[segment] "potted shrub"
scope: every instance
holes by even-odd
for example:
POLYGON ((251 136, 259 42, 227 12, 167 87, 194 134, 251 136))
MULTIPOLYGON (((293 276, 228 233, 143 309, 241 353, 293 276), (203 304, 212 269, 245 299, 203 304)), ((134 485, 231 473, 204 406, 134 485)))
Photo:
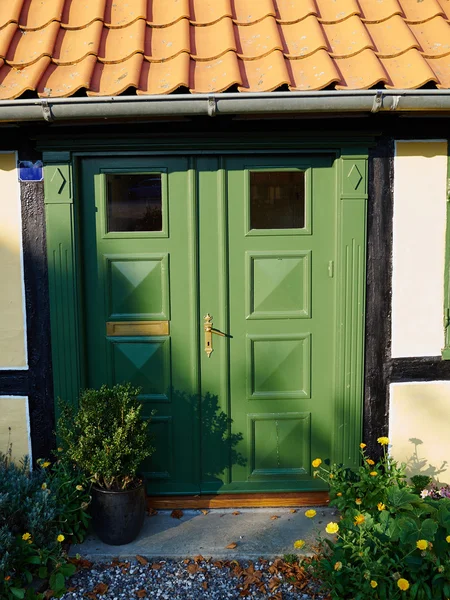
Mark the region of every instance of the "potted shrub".
POLYGON ((61 415, 58 421, 58 434, 67 457, 79 466, 87 475, 92 483, 92 497, 91 512, 94 530, 103 542, 114 545, 120 545, 128 543, 135 539, 142 527, 145 513, 145 494, 143 481, 137 476, 140 463, 154 452, 148 434, 149 420, 143 420, 141 416, 142 406, 137 397, 139 390, 127 384, 110 387, 104 385, 99 390, 89 389, 82 392, 77 410, 67 403, 61 403, 61 415))

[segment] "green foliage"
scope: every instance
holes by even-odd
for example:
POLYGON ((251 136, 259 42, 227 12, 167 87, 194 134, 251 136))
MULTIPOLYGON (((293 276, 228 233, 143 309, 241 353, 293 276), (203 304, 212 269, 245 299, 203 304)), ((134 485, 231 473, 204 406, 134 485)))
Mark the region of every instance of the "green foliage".
POLYGON ((62 448, 59 448, 57 454, 58 459, 52 467, 50 471, 51 475, 49 485, 56 498, 58 514, 58 519, 59 531, 70 541, 81 543, 84 539, 88 529, 90 517, 88 510, 91 499, 90 492, 90 482, 82 471, 75 465, 69 462, 62 452, 62 448))
POLYGON ((72 406, 66 403, 61 403, 61 416, 58 422, 57 433, 62 443, 63 449, 68 459, 78 465, 95 485, 110 490, 125 490, 135 485, 138 469, 143 460, 150 456, 154 451, 149 439, 148 430, 149 421, 141 418, 142 406, 137 398, 139 390, 128 384, 109 387, 105 385, 98 390, 87 389, 81 394, 78 410, 74 410, 72 406))
POLYGON ((418 474, 413 476, 410 478, 412 487, 414 492, 419 495, 431 482, 432 480, 431 476, 418 474))
POLYGON ((336 535, 333 539, 319 537, 320 553, 313 561, 311 567, 314 575, 321 580, 333 599, 364 600, 368 599, 391 600, 406 598, 413 600, 444 600, 450 597, 450 499, 442 497, 438 500, 428 497, 423 498, 416 492, 417 488, 406 483, 404 475, 404 465, 398 465, 387 453, 388 438, 380 438, 384 452, 382 458, 376 463, 366 456, 363 443, 361 452, 362 466, 353 472, 336 465, 326 469, 321 463, 314 474, 330 484, 330 505, 338 508, 341 514, 336 535))
MULTIPOLYGON (((31 474, 28 461, 24 460, 22 466, 17 466, 8 460, 0 461, 0 598, 7 600, 31 600, 43 598, 43 594, 37 594, 30 584, 36 577, 47 580, 56 597, 64 595, 66 578, 71 576, 75 571, 75 567, 67 562, 67 558, 62 545, 68 533, 67 524, 76 518, 71 511, 77 505, 76 515, 86 512, 80 507, 87 492, 75 489, 70 496, 72 500, 68 501, 69 493, 61 491, 82 476, 78 473, 65 474, 60 462, 52 468, 49 461, 38 461, 41 467, 31 474)), ((85 530, 79 529, 79 540, 83 535, 85 530)))

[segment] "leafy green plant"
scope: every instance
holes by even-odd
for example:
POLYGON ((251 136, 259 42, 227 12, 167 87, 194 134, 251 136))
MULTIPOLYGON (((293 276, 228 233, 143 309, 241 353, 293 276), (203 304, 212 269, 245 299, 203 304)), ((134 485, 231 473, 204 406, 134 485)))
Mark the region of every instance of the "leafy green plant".
POLYGON ((83 472, 74 464, 68 461, 64 455, 62 448, 58 448, 56 455, 57 459, 49 471, 50 475, 48 484, 56 499, 58 517, 59 530, 68 540, 80 543, 84 540, 89 526, 90 517, 88 510, 91 501, 90 490, 90 482, 83 472))
POLYGON ((64 551, 63 544, 65 537, 60 528, 61 519, 64 513, 62 508, 58 506, 58 496, 54 491, 53 485, 55 481, 52 477, 50 461, 40 461, 41 468, 31 473, 26 458, 21 466, 17 466, 7 460, 0 464, 0 598, 7 600, 43 598, 43 594, 37 594, 31 584, 34 578, 38 577, 49 581, 49 585, 55 597, 61 596, 65 590, 65 580, 75 572, 75 567, 67 562, 67 557, 64 551))
POLYGON ((316 476, 330 484, 330 505, 338 508, 341 514, 339 522, 330 522, 324 530, 334 538, 324 538, 319 534, 320 552, 312 562, 310 567, 314 576, 321 580, 333 599, 363 600, 367 599, 392 600, 403 598, 414 600, 442 600, 450 597, 450 499, 442 498, 438 500, 428 497, 423 498, 405 481, 404 472, 405 465, 398 465, 387 451, 389 439, 381 436, 378 440, 383 447, 383 455, 378 462, 373 461, 365 454, 365 445, 361 444, 362 466, 353 472, 335 464, 328 469, 319 458, 313 461, 316 476))
POLYGON ((430 476, 426 475, 417 474, 410 478, 412 486, 414 493, 419 494, 431 483, 432 479, 430 476))
POLYGON ((58 422, 57 433, 66 456, 82 470, 96 486, 110 490, 124 490, 133 487, 136 483, 137 472, 141 463, 154 452, 148 433, 149 420, 142 420, 142 406, 138 399, 139 390, 127 384, 110 387, 104 385, 98 390, 88 389, 81 393, 78 410, 66 403, 61 403, 61 416, 58 422))

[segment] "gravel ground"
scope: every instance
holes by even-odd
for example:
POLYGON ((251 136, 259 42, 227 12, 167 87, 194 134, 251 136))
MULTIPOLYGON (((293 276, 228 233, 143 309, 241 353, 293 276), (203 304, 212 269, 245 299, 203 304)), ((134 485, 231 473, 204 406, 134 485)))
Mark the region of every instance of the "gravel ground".
POLYGON ((291 565, 280 559, 269 561, 261 559, 255 562, 220 561, 206 560, 200 556, 186 561, 164 561, 148 562, 142 556, 131 562, 121 562, 114 560, 108 564, 95 564, 82 560, 78 561, 79 570, 68 583, 68 592, 63 596, 63 600, 135 600, 139 598, 150 600, 218 600, 246 598, 254 598, 260 600, 326 600, 302 568, 295 564, 291 565))

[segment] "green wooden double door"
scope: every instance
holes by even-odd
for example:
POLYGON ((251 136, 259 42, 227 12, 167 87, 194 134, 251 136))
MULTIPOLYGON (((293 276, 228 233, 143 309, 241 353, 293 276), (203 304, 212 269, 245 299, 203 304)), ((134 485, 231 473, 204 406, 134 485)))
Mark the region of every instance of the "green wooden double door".
POLYGON ((92 387, 126 381, 140 387, 145 416, 150 417, 156 453, 143 465, 150 493, 194 493, 320 490, 320 482, 312 477, 311 459, 330 456, 335 432, 336 302, 335 264, 337 195, 335 162, 328 156, 277 155, 257 154, 228 156, 85 158, 81 166, 81 219, 86 383, 92 387))

